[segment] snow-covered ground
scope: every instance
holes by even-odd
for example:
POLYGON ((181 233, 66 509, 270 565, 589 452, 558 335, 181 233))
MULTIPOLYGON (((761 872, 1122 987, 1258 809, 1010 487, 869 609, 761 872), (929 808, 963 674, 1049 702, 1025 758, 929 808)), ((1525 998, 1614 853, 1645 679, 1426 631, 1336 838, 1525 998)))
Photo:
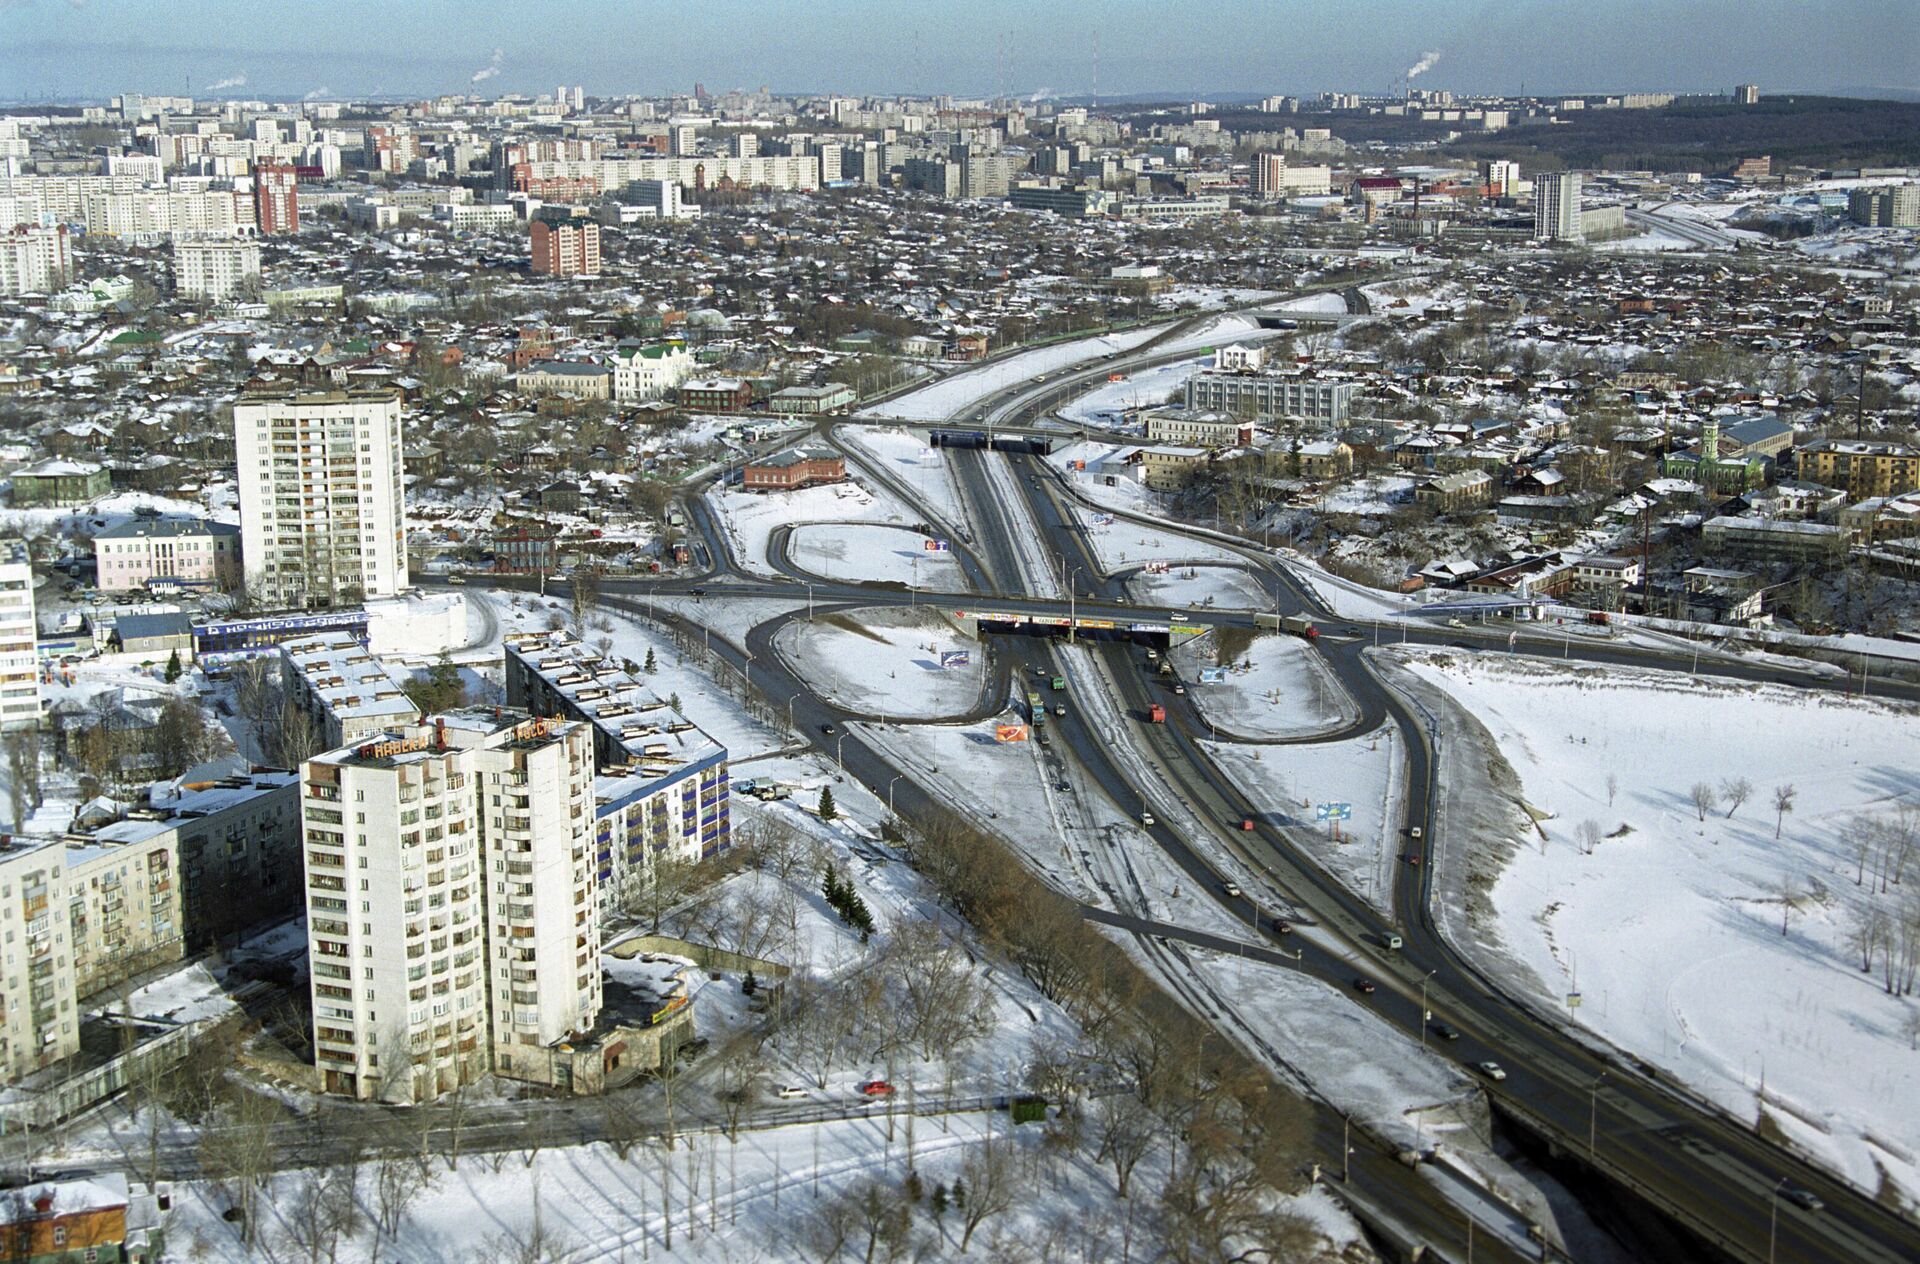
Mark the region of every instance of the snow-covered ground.
POLYGON ((1211 757, 1245 795, 1257 815, 1288 830, 1291 839, 1351 891, 1384 912, 1391 912, 1391 867, 1404 849, 1399 834, 1404 757, 1397 730, 1387 725, 1371 733, 1338 742, 1278 745, 1251 745, 1221 742, 1204 743, 1211 757), (1352 816, 1337 827, 1318 819, 1318 805, 1348 803, 1352 816))
POLYGON ((1322 497, 1320 507, 1323 512, 1336 514, 1383 515, 1391 512, 1395 507, 1411 500, 1414 481, 1411 477, 1395 475, 1377 475, 1350 480, 1333 489, 1322 497))
POLYGON ((929 537, 920 531, 885 525, 835 523, 800 525, 788 537, 788 557, 795 566, 812 574, 839 581, 870 581, 902 583, 923 591, 964 592, 971 589, 957 555, 950 550, 928 550, 925 545, 929 537))
POLYGON ((1222 547, 1198 541, 1169 529, 1161 529, 1125 520, 1097 521, 1111 517, 1076 505, 1075 513, 1100 565, 1111 572, 1156 562, 1199 562, 1239 564, 1239 556, 1222 547))
POLYGON ((1344 314, 1347 310, 1344 297, 1339 292, 1328 292, 1295 298, 1273 305, 1276 310, 1287 312, 1302 312, 1328 314, 1344 314))
POLYGON ((1358 709, 1308 641, 1290 635, 1262 634, 1227 670, 1223 681, 1200 684, 1200 670, 1216 666, 1216 649, 1211 638, 1192 640, 1172 651, 1172 658, 1201 714, 1235 737, 1257 739, 1292 739, 1333 731, 1358 720, 1358 709))
POLYGON ((951 527, 965 527, 968 515, 945 450, 928 445, 925 434, 898 428, 885 428, 847 423, 834 430, 836 440, 859 456, 885 469, 906 483, 920 500, 951 527))
MULTIPOLYGON (((1796 1142, 1873 1193, 1886 1173, 1912 1202, 1920 1190, 1913 1138, 1920 1135, 1920 1062, 1911 1051, 1920 1003, 1887 995, 1874 973, 1862 973, 1857 937, 1878 911, 1895 921, 1914 904, 1898 884, 1880 892, 1873 876, 1886 839, 1912 827, 1920 787, 1920 713, 1910 706, 1808 693, 1778 686, 1740 687, 1668 673, 1559 666, 1498 657, 1403 651, 1414 676, 1458 699, 1488 730, 1517 776, 1526 810, 1507 813, 1511 853, 1491 892, 1498 925, 1478 927, 1466 937, 1496 936, 1542 1004, 1560 1006, 1576 990, 1584 1001, 1566 1017, 1662 1066, 1745 1119, 1766 1115, 1796 1142), (1860 859, 1861 820, 1878 820, 1893 828, 1860 859), (1750 797, 1734 809, 1726 782, 1749 781, 1750 797), (1702 818, 1691 797, 1697 784, 1715 801, 1702 818), (1793 789, 1790 811, 1777 814, 1774 795, 1781 786, 1793 789)), ((1472 865, 1485 843, 1457 827, 1441 831, 1441 864, 1472 865)), ((1483 758, 1455 747, 1453 759, 1483 758)))
POLYGON ((1139 604, 1163 604, 1176 608, 1217 608, 1229 610, 1272 610, 1274 595, 1243 568, 1208 564, 1170 568, 1164 571, 1141 571, 1127 581, 1127 592, 1139 604))
POLYGON ((1098 359, 1110 353, 1128 350, 1164 331, 1167 326, 1161 325, 1055 344, 1014 355, 956 373, 894 399, 862 410, 862 415, 900 418, 919 421, 944 421, 966 411, 979 400, 1038 375, 1052 373, 1098 359))
POLYGON ((970 711, 979 703, 987 669, 985 646, 960 634, 949 622, 929 612, 886 608, 821 616, 812 622, 796 621, 783 628, 774 644, 800 677, 822 696, 843 709, 914 720, 937 720, 970 711), (942 668, 942 657, 965 652, 968 662, 942 668))
POLYGON ((1106 381, 1058 409, 1056 415, 1069 422, 1113 428, 1121 426, 1121 412, 1161 406, 1171 398, 1183 398, 1184 383, 1197 371, 1210 366, 1212 357, 1201 357, 1138 370, 1118 381, 1106 381))
POLYGON ((750 573, 769 577, 779 574, 768 561, 770 538, 776 529, 811 523, 870 522, 907 526, 917 522, 917 517, 889 496, 870 491, 852 482, 764 494, 749 493, 737 489, 707 493, 739 566, 750 573))

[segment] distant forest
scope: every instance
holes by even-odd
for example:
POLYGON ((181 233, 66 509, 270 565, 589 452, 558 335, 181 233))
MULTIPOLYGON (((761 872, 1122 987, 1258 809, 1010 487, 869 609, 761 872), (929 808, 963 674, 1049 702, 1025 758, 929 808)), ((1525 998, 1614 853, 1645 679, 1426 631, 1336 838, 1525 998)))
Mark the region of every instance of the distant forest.
MULTIPOLYGON (((1776 166, 1797 165, 1823 169, 1920 164, 1920 103, 1816 96, 1763 97, 1757 106, 1684 105, 1655 109, 1585 110, 1564 115, 1565 123, 1517 126, 1494 133, 1466 132, 1444 152, 1460 160, 1513 159, 1529 170, 1580 168, 1690 170, 1710 174, 1725 173, 1743 158, 1770 154, 1776 166)), ((1335 134, 1350 143, 1437 140, 1462 125, 1413 121, 1388 116, 1316 115, 1279 116, 1255 114, 1235 117, 1227 126, 1302 127, 1332 125, 1335 134)))

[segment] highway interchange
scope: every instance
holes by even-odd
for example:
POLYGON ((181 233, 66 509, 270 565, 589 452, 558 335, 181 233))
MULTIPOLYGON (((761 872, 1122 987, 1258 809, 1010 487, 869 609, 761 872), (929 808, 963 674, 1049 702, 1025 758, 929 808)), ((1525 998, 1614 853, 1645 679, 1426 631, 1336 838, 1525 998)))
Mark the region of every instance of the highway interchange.
MULTIPOLYGON (((1427 1010, 1461 1034, 1428 1046, 1466 1067, 1497 1059, 1508 1075, 1484 1084, 1499 1111, 1683 1225, 1697 1240, 1635 1241, 1634 1248, 1671 1258, 1705 1244, 1730 1258, 1760 1262, 1920 1260, 1920 1228, 1677 1087, 1631 1057, 1568 1034, 1560 1024, 1476 969, 1441 936, 1434 921, 1435 865, 1395 867, 1392 924, 1312 863, 1271 820, 1243 832, 1244 800, 1200 744, 1208 729, 1190 702, 1159 687, 1144 668, 1142 647, 1125 639, 1091 640, 1089 654, 1062 655, 1047 636, 993 635, 993 713, 1035 677, 1069 673, 1075 688, 1108 688, 1121 731, 1095 731, 1100 709, 1075 705, 1055 724, 1047 760, 1066 763, 1129 817, 1151 810, 1161 823, 1147 832, 1181 870, 1270 945, 1254 955, 1350 990, 1358 961, 1380 990, 1354 999, 1418 1040, 1427 1010), (1268 878, 1271 890, 1235 895, 1173 822, 1198 823, 1268 878), (1779 1196, 1780 1189, 1813 1191, 1826 1205, 1813 1212, 1779 1196), (1140 722, 1153 701, 1169 707, 1166 725, 1140 722), (1405 939, 1400 953, 1382 948, 1389 929, 1405 939), (1281 935, 1282 919, 1313 933, 1281 935)), ((1135 606, 1098 561, 1075 512, 1076 488, 1040 457, 950 448, 969 522, 949 523, 910 486, 849 450, 861 473, 960 538, 963 566, 994 612, 1138 620, 1167 612, 1135 606), (1071 604, 1058 582, 1064 574, 1079 590, 1071 604)), ((1318 651, 1361 712, 1355 732, 1395 724, 1407 751, 1403 833, 1421 829, 1429 857, 1445 863, 1447 818, 1435 812, 1446 735, 1377 676, 1366 657, 1381 629, 1336 616, 1270 552, 1208 536, 1207 544, 1230 548, 1277 597, 1280 609, 1319 621, 1318 651)), ((714 647, 778 706, 789 706, 796 728, 907 819, 946 804, 852 728, 829 739, 824 727, 860 719, 815 694, 773 647, 781 627, 807 613, 797 610, 761 623, 737 646, 715 635, 714 647)), ((733 597, 799 596, 802 581, 819 611, 933 602, 956 611, 977 598, 928 598, 891 586, 819 580, 794 569, 777 546, 770 562, 788 578, 758 579, 742 571, 702 499, 687 502, 711 566, 700 578, 605 582, 603 604, 635 614, 650 612, 641 595, 704 594, 667 617, 698 624, 701 606, 733 597)), ((1346 1198, 1397 1246, 1421 1243, 1443 1259, 1468 1258, 1469 1221, 1433 1180, 1420 1179, 1382 1147, 1355 1141, 1346 1198)), ((1682 655, 1502 626, 1500 630, 1394 627, 1390 639, 1501 650, 1845 690, 1847 680, 1710 656, 1691 665, 1682 655)), ((1249 952, 1244 945, 1108 909, 1088 915, 1134 937, 1182 1001, 1243 1044, 1259 1038, 1233 1018, 1233 999, 1181 983, 1180 956, 1191 949, 1249 952)), ((953 424, 1028 429, 1056 404, 1116 372, 1194 355, 1157 351, 1152 343, 1090 368, 1006 388, 964 410, 953 424)), ((1315 1122, 1330 1171, 1337 1173, 1343 1122, 1329 1109, 1315 1122)), ((1473 1258, 1528 1258, 1512 1237, 1486 1233, 1482 1223, 1473 1258)), ((1250 626, 1251 613, 1207 611, 1205 623, 1250 626)), ((1890 683, 1880 692, 1914 698, 1920 690, 1890 683)))

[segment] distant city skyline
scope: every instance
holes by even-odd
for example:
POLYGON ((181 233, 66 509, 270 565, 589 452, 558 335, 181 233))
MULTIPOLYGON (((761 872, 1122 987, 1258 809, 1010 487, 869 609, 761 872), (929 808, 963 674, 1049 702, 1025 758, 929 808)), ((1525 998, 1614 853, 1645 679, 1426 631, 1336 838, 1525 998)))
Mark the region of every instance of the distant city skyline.
POLYGON ((1920 58, 1909 0, 1590 0, 1576 7, 1553 0, 1384 0, 1359 23, 1351 6, 1281 0, 1213 0, 1176 7, 1144 0, 991 0, 940 9, 888 0, 800 6, 781 0, 713 0, 696 7, 642 0, 416 0, 408 5, 352 0, 319 5, 282 0, 0 0, 0 93, 11 99, 93 100, 121 92, 286 98, 550 92, 557 83, 583 84, 589 94, 665 95, 703 82, 714 92, 765 85, 776 93, 838 92, 1047 97, 1293 93, 1387 91, 1407 84, 1465 92, 1725 91, 1737 82, 1757 82, 1765 92, 1871 91, 1883 95, 1920 95, 1920 58))

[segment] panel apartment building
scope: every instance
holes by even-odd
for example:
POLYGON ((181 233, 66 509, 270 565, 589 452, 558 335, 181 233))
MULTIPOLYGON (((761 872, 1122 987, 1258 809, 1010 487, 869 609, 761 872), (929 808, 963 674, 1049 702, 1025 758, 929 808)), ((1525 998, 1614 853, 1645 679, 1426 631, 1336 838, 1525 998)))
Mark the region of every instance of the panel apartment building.
POLYGON ((40 719, 41 705, 33 574, 27 544, 18 540, 0 539, 0 730, 36 726, 40 719))
POLYGON ((1217 412, 1236 417, 1253 417, 1261 420, 1288 419, 1307 421, 1324 428, 1340 425, 1347 420, 1352 399, 1358 389, 1357 382, 1309 377, 1300 374, 1213 369, 1197 372, 1188 380, 1185 403, 1187 413, 1217 412))
POLYGON ((404 523, 401 392, 391 388, 322 391, 276 386, 246 391, 234 407, 243 545, 250 594, 270 606, 319 608, 397 595, 409 582, 404 523))
POLYGON ((728 751, 661 699, 643 681, 562 631, 511 636, 504 644, 508 703, 538 714, 561 716, 591 725, 600 775, 594 783, 596 877, 608 913, 651 884, 656 862, 663 857, 688 863, 715 856, 731 844, 728 751))
POLYGON ((315 1041, 321 1087, 331 1093, 399 1103, 427 1101, 491 1073, 565 1089, 592 1088, 618 1061, 621 1045, 598 1049, 590 1039, 602 1006, 596 876, 588 851, 593 819, 593 740, 587 725, 472 707, 318 756, 303 767, 302 799, 315 1041))

